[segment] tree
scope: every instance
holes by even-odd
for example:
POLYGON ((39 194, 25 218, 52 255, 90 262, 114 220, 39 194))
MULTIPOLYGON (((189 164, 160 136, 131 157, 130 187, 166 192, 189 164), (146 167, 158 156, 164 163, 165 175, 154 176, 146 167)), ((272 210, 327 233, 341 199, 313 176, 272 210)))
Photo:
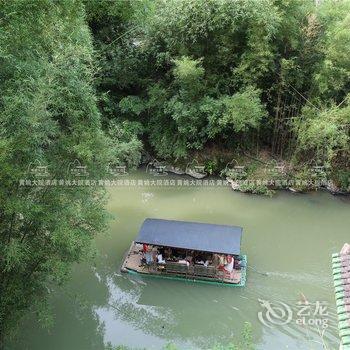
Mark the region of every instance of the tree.
POLYGON ((139 29, 143 14, 143 6, 147 7, 147 0, 141 0, 134 1, 128 0, 118 0, 114 1, 104 0, 84 0, 87 21, 93 34, 93 42, 96 54, 94 59, 98 68, 94 81, 98 98, 98 103, 102 118, 102 125, 104 130, 111 138, 112 163, 132 167, 138 166, 141 158, 142 143, 140 138, 144 131, 142 123, 139 119, 140 113, 144 108, 143 104, 138 97, 132 95, 142 87, 142 79, 148 67, 142 57, 142 53, 139 48, 139 29), (138 23, 135 23, 135 16, 138 16, 138 23))
POLYGON ((349 87, 349 60, 344 49, 349 43, 348 17, 350 2, 346 0, 336 2, 328 0, 316 6, 314 0, 258 0, 250 1, 210 0, 206 1, 188 0, 140 0, 135 2, 123 1, 87 2, 89 22, 95 38, 95 46, 101 59, 102 67, 98 80, 98 88, 102 97, 100 107, 105 120, 115 120, 120 125, 135 124, 133 140, 142 139, 144 144, 156 157, 180 159, 188 157, 200 150, 216 145, 224 152, 240 149, 249 150, 258 145, 270 149, 272 156, 292 158, 300 149, 297 141, 299 137, 295 124, 303 123, 306 105, 325 110, 344 103, 349 87))
POLYGON ((87 167, 90 177, 96 179, 105 168, 109 156, 106 152, 106 138, 101 130, 100 119, 92 86, 93 75, 92 46, 90 32, 84 21, 84 9, 80 1, 64 0, 57 2, 39 0, 35 1, 13 1, 1 2, 0 9, 1 22, 0 41, 0 88, 2 92, 0 102, 0 183, 0 334, 1 344, 6 334, 10 334, 23 314, 31 308, 42 311, 49 291, 54 284, 64 282, 69 274, 72 263, 81 261, 91 250, 91 241, 95 234, 105 228, 107 215, 104 210, 105 194, 99 187, 76 186, 77 179, 68 166, 77 162, 87 167), (71 180, 71 186, 44 186, 30 170, 38 165, 48 166, 49 176, 43 180, 66 179, 71 180), (23 179, 33 180, 31 186, 20 184, 23 179))
POLYGON ((334 6, 334 2, 326 1, 320 6, 318 15, 322 26, 323 26, 322 47, 323 58, 319 66, 319 69, 314 76, 315 82, 318 87, 318 93, 322 99, 339 103, 343 101, 348 93, 350 84, 350 60, 346 53, 350 48, 350 33, 349 29, 350 19, 350 1, 341 1, 334 6))
POLYGON ((311 87, 309 93, 309 100, 302 109, 300 115, 291 124, 295 131, 297 140, 294 156, 301 162, 327 165, 331 168, 332 177, 340 188, 348 190, 350 182, 349 162, 350 146, 349 128, 350 122, 349 95, 350 73, 350 62, 348 55, 344 54, 350 46, 349 23, 350 1, 342 1, 335 3, 331 1, 323 1, 315 13, 315 22, 317 22, 318 42, 317 49, 317 60, 310 78, 311 87))
POLYGON ((294 122, 298 138, 297 147, 295 154, 298 159, 305 160, 314 165, 319 164, 328 166, 331 170, 332 176, 339 188, 345 191, 349 191, 350 181, 349 163, 350 155, 350 111, 349 98, 348 96, 341 107, 335 105, 318 110, 311 107, 304 107, 302 117, 294 122))

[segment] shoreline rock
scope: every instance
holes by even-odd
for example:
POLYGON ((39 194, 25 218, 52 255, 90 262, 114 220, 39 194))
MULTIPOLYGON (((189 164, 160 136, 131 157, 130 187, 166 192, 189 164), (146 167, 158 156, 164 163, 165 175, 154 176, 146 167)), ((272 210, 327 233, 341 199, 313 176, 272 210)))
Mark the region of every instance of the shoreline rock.
POLYGON ((196 172, 195 170, 189 168, 185 170, 182 169, 178 167, 172 166, 167 166, 165 169, 165 171, 178 175, 187 175, 196 179, 202 179, 208 175, 205 173, 196 172))
MULTIPOLYGON (((288 191, 292 193, 306 193, 315 191, 320 190, 325 190, 333 195, 343 195, 345 196, 350 195, 350 188, 348 191, 344 191, 338 188, 334 182, 330 180, 328 183, 323 185, 319 187, 316 187, 313 185, 306 186, 301 189, 294 187, 290 186, 282 187, 278 186, 276 187, 270 184, 267 185, 268 190, 274 191, 281 190, 288 191)), ((177 166, 171 165, 167 165, 165 169, 166 172, 181 176, 182 175, 187 175, 193 178, 198 179, 202 179, 208 176, 208 174, 204 172, 198 172, 194 169, 187 167, 185 169, 177 166)), ((253 192, 249 190, 244 190, 244 185, 242 189, 242 187, 239 180, 233 180, 226 176, 226 181, 229 183, 232 190, 237 191, 244 193, 248 193, 253 192)), ((250 181, 248 178, 243 181, 250 181)))

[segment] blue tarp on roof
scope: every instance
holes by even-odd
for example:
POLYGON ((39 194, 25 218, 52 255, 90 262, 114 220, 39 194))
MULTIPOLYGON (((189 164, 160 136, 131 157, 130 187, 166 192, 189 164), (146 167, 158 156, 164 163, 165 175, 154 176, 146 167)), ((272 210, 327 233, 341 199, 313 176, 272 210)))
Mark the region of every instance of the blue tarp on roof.
POLYGON ((226 225, 222 225, 202 223, 147 218, 143 223, 135 242, 140 243, 177 248, 226 254, 238 255, 240 252, 241 237, 243 229, 241 227, 226 225))

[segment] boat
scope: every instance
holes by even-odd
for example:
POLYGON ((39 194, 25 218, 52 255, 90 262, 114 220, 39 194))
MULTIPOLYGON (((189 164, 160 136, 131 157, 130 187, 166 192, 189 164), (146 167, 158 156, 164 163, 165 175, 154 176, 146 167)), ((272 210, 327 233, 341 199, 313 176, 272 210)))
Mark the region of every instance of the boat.
POLYGON ((214 284, 236 287, 242 287, 246 285, 247 265, 247 256, 241 254, 240 249, 243 229, 237 226, 170 220, 151 218, 147 218, 143 223, 137 236, 126 253, 121 266, 121 272, 150 277, 214 284))

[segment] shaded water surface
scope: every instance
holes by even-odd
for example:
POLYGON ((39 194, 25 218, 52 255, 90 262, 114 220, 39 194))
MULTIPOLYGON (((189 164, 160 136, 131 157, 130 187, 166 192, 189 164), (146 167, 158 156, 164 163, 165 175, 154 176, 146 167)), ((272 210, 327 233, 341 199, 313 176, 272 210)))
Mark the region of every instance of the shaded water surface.
MULTIPOLYGON (((53 327, 48 330, 41 329, 34 316, 29 316, 22 324, 16 341, 8 347, 12 350, 102 350, 107 343, 159 349, 169 343, 175 343, 182 349, 205 349, 218 343, 229 343, 240 335, 244 322, 248 321, 252 324, 254 343, 257 349, 275 350, 286 349, 322 349, 322 342, 326 342, 331 349, 337 349, 337 333, 333 290, 330 265, 331 253, 338 251, 345 241, 349 241, 350 213, 350 201, 343 197, 337 197, 321 192, 304 195, 281 192, 270 198, 235 193, 224 187, 181 187, 167 188, 155 187, 111 188, 108 208, 115 218, 111 223, 108 235, 99 237, 96 242, 99 254, 95 265, 87 264, 75 266, 72 280, 68 286, 53 293, 52 304, 55 320, 53 327), (244 227, 242 251, 248 255, 249 268, 247 286, 241 289, 147 278, 137 278, 119 274, 119 269, 123 256, 143 221, 147 217, 185 220, 238 225, 244 227), (311 303, 309 310, 300 311, 301 292, 311 303), (305 313, 316 313, 311 322, 306 316, 306 325, 297 324, 305 313), (280 309, 268 312, 260 305, 263 300, 280 309), (313 324, 324 317, 329 325, 326 330, 313 324), (283 316, 285 305, 292 310, 292 319, 288 322, 288 309, 283 316), (317 310, 314 304, 326 304, 325 310, 317 310), (259 311, 265 324, 258 320, 259 311)), ((138 178, 144 175, 137 173, 133 177, 138 178)))

